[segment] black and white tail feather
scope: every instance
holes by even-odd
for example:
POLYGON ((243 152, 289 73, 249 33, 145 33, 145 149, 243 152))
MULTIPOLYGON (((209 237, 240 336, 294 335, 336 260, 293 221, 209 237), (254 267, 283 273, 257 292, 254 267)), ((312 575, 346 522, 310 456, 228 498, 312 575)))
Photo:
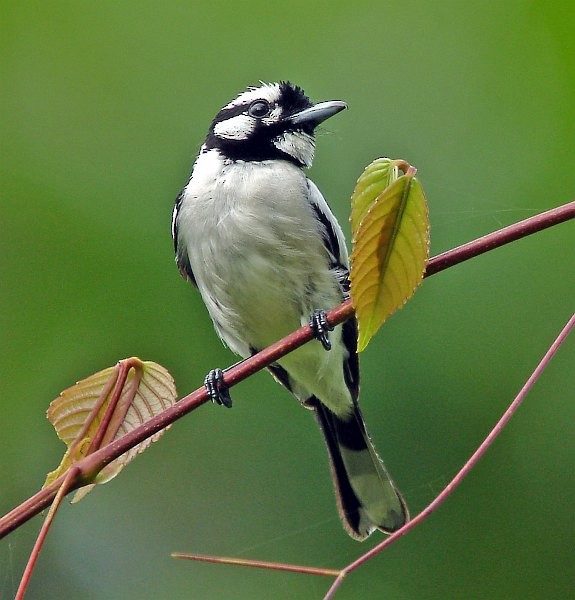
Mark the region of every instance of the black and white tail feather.
MULTIPOLYGON (((171 228, 179 271, 199 289, 220 338, 235 352, 245 358, 308 322, 314 311, 332 308, 348 296, 349 262, 342 230, 318 188, 302 170, 312 164, 315 146, 314 132, 317 125, 346 107, 338 101, 313 104, 302 90, 288 81, 250 88, 217 112, 195 164, 191 178, 176 200, 171 228)), ((349 535, 362 541, 376 528, 389 533, 398 530, 408 519, 407 509, 369 438, 358 404, 359 382, 356 320, 351 319, 330 333, 332 351, 326 352, 317 341, 305 345, 268 368, 276 379, 307 407, 314 411, 327 445, 340 516, 349 535)))

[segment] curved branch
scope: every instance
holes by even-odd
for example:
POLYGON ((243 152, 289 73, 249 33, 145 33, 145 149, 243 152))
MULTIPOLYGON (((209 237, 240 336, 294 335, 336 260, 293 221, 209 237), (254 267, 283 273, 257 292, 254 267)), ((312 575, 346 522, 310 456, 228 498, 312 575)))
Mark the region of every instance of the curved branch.
MULTIPOLYGON (((75 464, 76 474, 68 484, 68 491, 72 491, 82 486, 104 467, 112 461, 149 437, 205 403, 209 399, 203 386, 184 397, 174 405, 124 436, 114 441, 75 464)), ((575 217, 575 201, 564 205, 519 222, 432 258, 428 262, 425 276, 429 276, 474 257, 501 246, 575 217)), ((225 383, 231 387, 301 346, 313 338, 312 330, 306 325, 255 355, 225 370, 225 383)), ((63 475, 46 488, 41 490, 0 519, 0 539, 49 506, 53 501, 67 475, 63 475)), ((329 324, 338 325, 353 316, 353 307, 350 299, 327 313, 329 324)))
POLYGON ((425 276, 429 276, 459 263, 527 236, 571 219, 575 218, 575 200, 559 207, 544 212, 486 235, 482 237, 443 253, 431 259, 428 263, 425 276))

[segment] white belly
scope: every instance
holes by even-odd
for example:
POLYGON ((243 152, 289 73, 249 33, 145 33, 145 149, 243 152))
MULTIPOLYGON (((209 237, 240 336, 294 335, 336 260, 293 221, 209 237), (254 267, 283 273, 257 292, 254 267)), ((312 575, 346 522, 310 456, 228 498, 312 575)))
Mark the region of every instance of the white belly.
MULTIPOLYGON (((219 177, 206 186, 206 181, 191 181, 187 188, 178 223, 181 239, 187 242, 189 260, 199 289, 218 332, 228 346, 243 357, 250 356, 252 349, 262 349, 306 323, 314 310, 332 308, 343 299, 336 272, 331 271, 318 223, 307 201, 307 181, 302 170, 286 162, 278 174, 276 165, 237 163, 229 165, 219 177)), ((343 380, 342 366, 345 351, 339 342, 341 327, 331 334, 334 350, 326 353, 318 342, 311 343, 279 361, 312 395, 330 396, 337 407, 349 406, 350 398, 343 380)))

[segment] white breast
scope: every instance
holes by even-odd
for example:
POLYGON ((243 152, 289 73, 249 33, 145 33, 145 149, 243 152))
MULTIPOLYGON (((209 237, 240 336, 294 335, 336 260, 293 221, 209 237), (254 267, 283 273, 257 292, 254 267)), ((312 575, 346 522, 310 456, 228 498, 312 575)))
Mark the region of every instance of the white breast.
POLYGON ((330 270, 318 223, 307 200, 309 192, 307 180, 302 170, 286 161, 226 163, 215 150, 200 155, 187 188, 178 219, 179 239, 186 244, 191 266, 200 291, 221 337, 234 350, 244 356, 249 355, 249 347, 262 348, 304 323, 315 308, 330 308, 340 301, 341 293, 334 274, 330 270))

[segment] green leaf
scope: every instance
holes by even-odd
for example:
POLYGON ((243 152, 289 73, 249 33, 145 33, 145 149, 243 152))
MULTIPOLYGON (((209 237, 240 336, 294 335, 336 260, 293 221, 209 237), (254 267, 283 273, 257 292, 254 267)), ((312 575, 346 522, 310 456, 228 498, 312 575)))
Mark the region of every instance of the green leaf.
MULTIPOLYGON (((154 362, 144 362, 137 358, 130 358, 118 362, 115 366, 96 373, 65 390, 50 404, 47 415, 58 436, 67 446, 67 450, 58 468, 47 475, 44 487, 62 475, 75 463, 107 444, 141 425, 173 404, 177 398, 176 389, 172 377, 165 368, 154 362)), ((166 428, 142 442, 103 468, 95 477, 94 483, 104 483, 115 477, 137 454, 142 452, 165 432, 166 428)), ((76 491, 73 502, 77 502, 95 486, 91 484, 76 491)))
POLYGON ((354 237, 362 220, 371 207, 378 196, 394 181, 398 179, 400 167, 405 169, 408 165, 402 160, 395 160, 387 158, 379 158, 368 165, 358 180, 351 199, 351 211, 350 220, 352 233, 352 237, 354 237))
POLYGON ((356 209, 355 221, 361 216, 360 223, 356 222, 351 259, 351 295, 359 325, 358 351, 364 350, 370 340, 388 317, 404 305, 422 281, 429 252, 429 225, 426 199, 419 181, 415 177, 415 169, 403 161, 391 161, 387 159, 378 159, 366 169, 358 181, 352 204, 356 209), (404 169, 407 173, 394 179, 393 167, 404 169))

